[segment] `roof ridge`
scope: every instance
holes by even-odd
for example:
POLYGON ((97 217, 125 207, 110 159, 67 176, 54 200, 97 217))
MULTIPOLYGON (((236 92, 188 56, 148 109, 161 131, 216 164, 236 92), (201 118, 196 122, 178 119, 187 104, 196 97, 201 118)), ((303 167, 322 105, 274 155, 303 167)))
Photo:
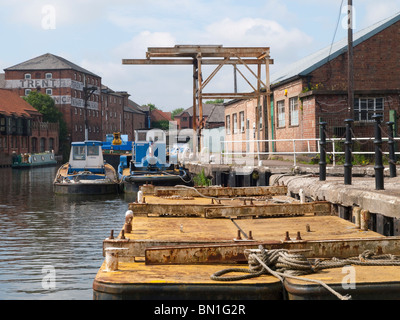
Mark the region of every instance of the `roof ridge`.
POLYGON ((41 69, 45 70, 64 69, 70 69, 82 72, 93 76, 100 77, 94 73, 64 58, 51 53, 46 53, 41 55, 4 69, 4 71, 23 70, 37 70, 41 69), (54 59, 60 61, 61 65, 52 66, 48 59, 54 59), (46 65, 46 62, 50 64, 46 65))

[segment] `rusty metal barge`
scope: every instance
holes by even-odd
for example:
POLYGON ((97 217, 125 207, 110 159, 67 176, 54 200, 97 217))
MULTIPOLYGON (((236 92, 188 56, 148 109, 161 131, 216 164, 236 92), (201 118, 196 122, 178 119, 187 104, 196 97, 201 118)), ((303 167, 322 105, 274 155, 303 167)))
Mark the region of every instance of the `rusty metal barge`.
POLYGON ((367 229, 368 211, 358 208, 353 211, 354 223, 343 219, 333 214, 331 203, 326 201, 306 202, 301 193, 299 199, 287 197, 287 186, 232 188, 215 187, 195 188, 181 186, 171 187, 157 187, 145 185, 141 187, 137 202, 130 204, 123 227, 117 236, 112 235, 103 241, 103 252, 105 259, 93 282, 94 299, 169 300, 229 300, 368 299, 399 299, 400 295, 400 237, 388 237, 367 229))

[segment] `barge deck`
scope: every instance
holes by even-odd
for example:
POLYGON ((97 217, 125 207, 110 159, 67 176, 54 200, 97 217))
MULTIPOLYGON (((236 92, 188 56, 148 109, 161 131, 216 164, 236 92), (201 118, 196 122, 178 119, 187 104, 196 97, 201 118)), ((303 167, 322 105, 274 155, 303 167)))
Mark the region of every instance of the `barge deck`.
MULTIPOLYGON (((103 241, 103 253, 106 258, 93 283, 94 299, 197 300, 220 300, 336 299, 335 295, 320 284, 288 277, 283 279, 267 272, 246 280, 237 278, 250 269, 249 255, 261 248, 268 251, 284 250, 289 254, 300 254, 312 266, 319 259, 329 261, 334 258, 347 259, 360 256, 368 250, 376 255, 400 255, 400 237, 386 237, 333 215, 330 202, 320 201, 306 203, 286 196, 287 190, 283 188, 278 190, 267 187, 241 188, 243 193, 237 198, 231 188, 210 188, 206 189, 143 187, 143 202, 130 204, 127 219, 117 238, 111 236, 103 241), (222 276, 217 279, 213 275, 227 270, 229 282, 222 276)), ((390 299, 399 297, 400 279, 398 272, 397 260, 387 262, 386 266, 365 266, 349 262, 349 275, 343 274, 343 268, 330 268, 314 271, 301 277, 325 282, 344 299, 348 294, 354 299, 390 299), (349 288, 344 285, 345 281, 349 281, 349 288)))

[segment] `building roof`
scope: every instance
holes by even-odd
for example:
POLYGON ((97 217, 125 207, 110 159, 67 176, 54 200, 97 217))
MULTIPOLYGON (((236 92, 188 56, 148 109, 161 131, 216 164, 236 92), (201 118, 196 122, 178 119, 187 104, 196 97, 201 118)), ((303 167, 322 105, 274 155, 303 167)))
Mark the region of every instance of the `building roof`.
POLYGON ((151 111, 150 118, 151 116, 151 121, 162 121, 166 120, 167 121, 171 121, 171 112, 164 112, 160 110, 156 109, 155 109, 151 111))
POLYGON ((225 121, 225 106, 222 104, 213 104, 214 107, 213 108, 211 112, 208 116, 206 122, 209 123, 224 123, 225 121))
POLYGON ((63 58, 49 53, 45 54, 37 57, 18 64, 5 69, 5 71, 19 71, 40 70, 74 70, 97 77, 101 77, 81 67, 63 58))
POLYGON ((128 105, 129 106, 125 107, 126 111, 133 112, 131 113, 144 114, 142 115, 146 114, 141 109, 139 105, 130 99, 128 99, 128 105))
MULTIPOLYGON (((202 107, 203 113, 203 117, 209 117, 212 113, 214 110, 215 106, 223 106, 223 104, 209 104, 205 103, 202 107)), ((174 117, 179 117, 184 113, 188 113, 191 118, 193 115, 193 106, 191 107, 186 109, 179 114, 174 117)), ((198 118, 199 114, 199 108, 200 107, 196 106, 196 115, 198 118)))
POLYGON ((5 73, 0 73, 0 88, 5 88, 6 83, 5 78, 5 73))
MULTIPOLYGON (((294 78, 300 76, 306 76, 329 61, 346 52, 347 52, 348 40, 346 38, 331 45, 294 63, 282 68, 271 76, 271 84, 276 85, 280 83, 294 78)), ((353 37, 353 45, 354 47, 370 38, 399 21, 400 21, 400 13, 397 14, 381 21, 354 34, 353 37)))
POLYGON ((39 111, 32 106, 17 94, 9 90, 4 89, 0 89, 0 114, 4 115, 9 116, 13 115, 19 117, 30 117, 33 115, 40 115, 39 111))

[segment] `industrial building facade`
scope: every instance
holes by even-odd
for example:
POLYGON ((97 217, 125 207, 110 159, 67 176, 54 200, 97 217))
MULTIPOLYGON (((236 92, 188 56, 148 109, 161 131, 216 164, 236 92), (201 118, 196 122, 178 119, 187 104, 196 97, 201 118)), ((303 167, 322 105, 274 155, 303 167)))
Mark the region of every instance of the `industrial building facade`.
POLYGON ((386 122, 393 121, 397 130, 400 102, 400 15, 398 14, 354 34, 353 50, 354 72, 354 100, 350 111, 348 107, 347 78, 348 66, 347 39, 342 40, 295 63, 281 69, 271 76, 271 105, 267 106, 264 100, 259 106, 249 101, 236 101, 226 104, 225 110, 226 124, 225 122, 226 133, 236 140, 248 140, 253 127, 257 128, 255 123, 256 113, 259 109, 260 128, 261 136, 265 140, 281 140, 262 144, 267 152, 292 152, 294 148, 293 139, 306 139, 302 141, 297 141, 295 146, 296 152, 318 151, 319 124, 322 120, 327 123, 327 138, 343 138, 345 131, 345 118, 353 119, 352 129, 356 137, 374 137, 374 122, 372 117, 375 113, 383 115, 382 128, 386 127, 386 122))
POLYGON ((5 69, 4 88, 11 90, 22 96, 28 95, 30 91, 37 90, 50 96, 54 99, 57 107, 62 113, 66 122, 70 142, 85 140, 85 130, 86 124, 88 129, 88 139, 104 141, 106 134, 117 132, 128 135, 129 139, 134 138, 133 130, 138 129, 135 125, 146 124, 145 115, 136 105, 132 106, 128 101, 129 93, 114 91, 103 85, 101 77, 61 57, 48 53, 5 69), (133 121, 134 117, 140 119, 133 121))

